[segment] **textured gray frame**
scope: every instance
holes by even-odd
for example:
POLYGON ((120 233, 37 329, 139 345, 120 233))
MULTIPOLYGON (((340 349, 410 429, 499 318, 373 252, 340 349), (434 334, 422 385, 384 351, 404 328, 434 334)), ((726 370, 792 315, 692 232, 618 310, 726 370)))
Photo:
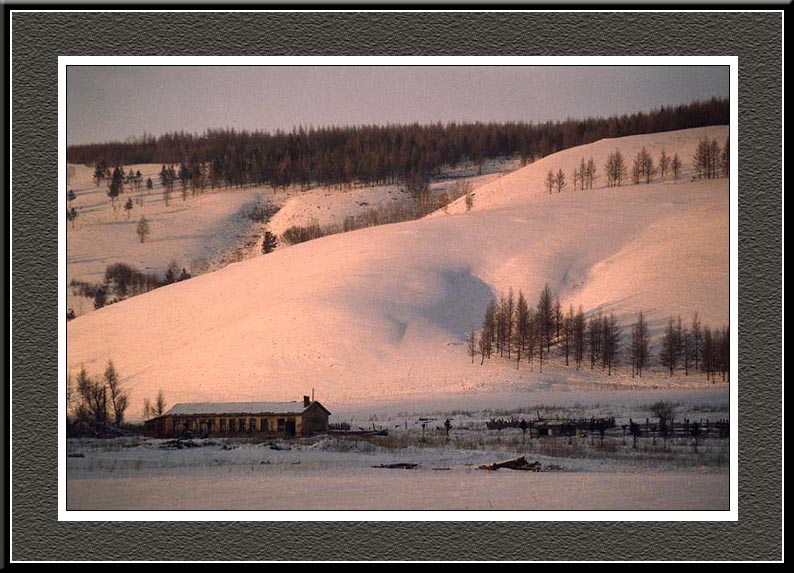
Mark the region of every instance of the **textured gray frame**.
POLYGON ((781 334, 782 302, 782 13, 421 13, 138 13, 133 18, 112 13, 53 13, 15 12, 12 17, 13 201, 13 347, 11 356, 14 418, 26 423, 13 425, 13 534, 11 541, 14 560, 506 560, 665 560, 782 560, 782 451, 780 434, 782 417, 781 334), (57 55, 627 55, 737 55, 739 60, 739 411, 739 522, 698 523, 559 522, 552 537, 541 522, 376 523, 344 522, 263 523, 203 522, 57 522, 57 218, 54 190, 57 186, 57 55))

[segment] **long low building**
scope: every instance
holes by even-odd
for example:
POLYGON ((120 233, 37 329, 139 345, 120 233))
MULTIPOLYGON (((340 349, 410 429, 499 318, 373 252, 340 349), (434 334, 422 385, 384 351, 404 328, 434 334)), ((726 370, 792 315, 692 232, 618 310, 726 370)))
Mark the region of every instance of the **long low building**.
POLYGON ((290 437, 302 437, 327 432, 330 412, 320 403, 305 396, 303 402, 243 402, 221 403, 179 403, 160 416, 145 421, 146 434, 158 437, 174 437, 189 433, 201 435, 226 436, 239 436, 252 435, 290 437))

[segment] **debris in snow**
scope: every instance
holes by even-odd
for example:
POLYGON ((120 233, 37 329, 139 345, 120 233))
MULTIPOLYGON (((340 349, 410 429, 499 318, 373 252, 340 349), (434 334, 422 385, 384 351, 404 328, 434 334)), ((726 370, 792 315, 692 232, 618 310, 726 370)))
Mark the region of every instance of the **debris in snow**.
POLYGON ((524 456, 512 459, 478 466, 478 469, 484 469, 494 471, 503 468, 528 471, 542 471, 540 462, 535 462, 529 463, 524 456))
POLYGON ((399 469, 413 469, 417 468, 420 464, 412 463, 394 463, 392 464, 382 464, 371 467, 376 468, 399 469))

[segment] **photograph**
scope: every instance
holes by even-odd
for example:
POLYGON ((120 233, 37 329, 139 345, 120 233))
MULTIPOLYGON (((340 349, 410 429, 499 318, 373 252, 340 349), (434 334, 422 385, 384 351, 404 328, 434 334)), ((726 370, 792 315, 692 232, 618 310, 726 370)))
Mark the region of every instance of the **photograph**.
POLYGON ((637 58, 316 57, 192 58, 61 56, 59 60, 59 409, 60 519, 114 519, 172 511, 247 519, 400 519, 496 520, 571 519, 737 520, 738 320, 737 58, 724 56, 637 58))

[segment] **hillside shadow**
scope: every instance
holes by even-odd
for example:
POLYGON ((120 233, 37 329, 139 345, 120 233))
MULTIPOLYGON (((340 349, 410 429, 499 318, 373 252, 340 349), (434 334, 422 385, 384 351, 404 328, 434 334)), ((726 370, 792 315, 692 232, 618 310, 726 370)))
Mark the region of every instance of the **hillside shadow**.
POLYGON ((471 273, 469 269, 446 269, 439 272, 443 290, 443 297, 434 304, 424 309, 424 315, 427 320, 440 328, 461 339, 471 330, 479 328, 485 308, 489 301, 493 300, 495 296, 490 286, 471 273))

